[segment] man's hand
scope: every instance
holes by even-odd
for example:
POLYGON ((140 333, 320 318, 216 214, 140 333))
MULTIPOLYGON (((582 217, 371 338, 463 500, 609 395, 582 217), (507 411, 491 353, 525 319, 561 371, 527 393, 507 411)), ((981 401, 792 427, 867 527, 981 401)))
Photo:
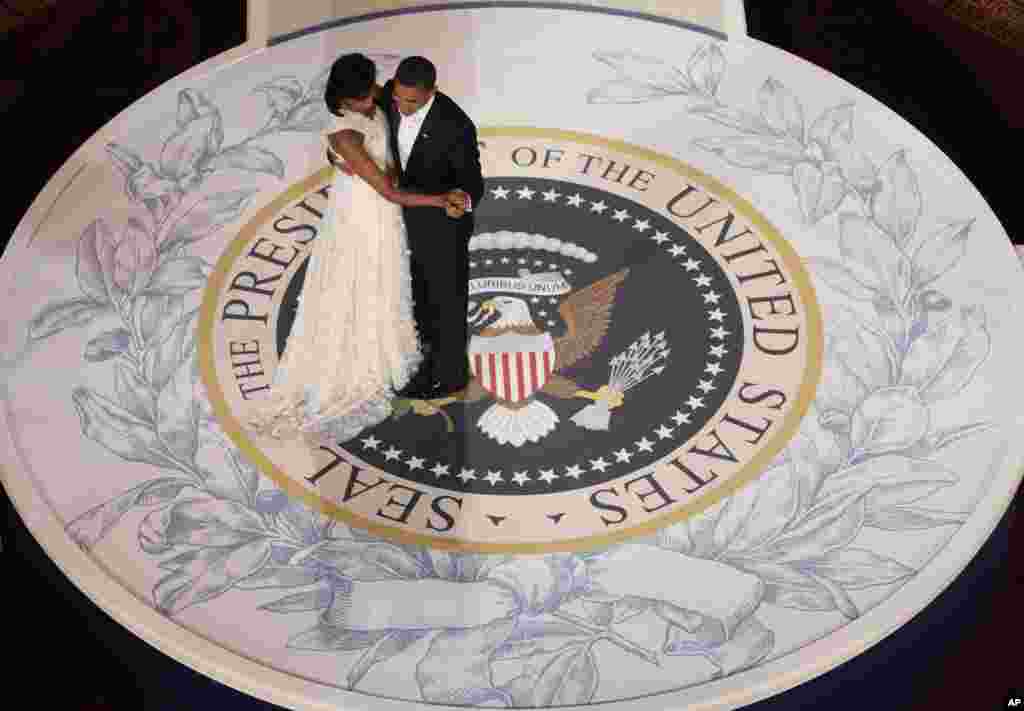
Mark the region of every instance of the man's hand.
POLYGON ((466 212, 466 208, 469 202, 469 195, 460 189, 450 191, 446 196, 447 204, 444 210, 448 216, 455 219, 461 218, 466 212))

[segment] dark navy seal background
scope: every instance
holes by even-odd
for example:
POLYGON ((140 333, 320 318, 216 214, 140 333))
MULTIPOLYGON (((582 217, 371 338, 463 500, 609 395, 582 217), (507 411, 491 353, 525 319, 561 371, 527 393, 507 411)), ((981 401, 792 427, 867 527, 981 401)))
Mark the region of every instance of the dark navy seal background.
MULTIPOLYGON (((970 6, 979 14, 1009 6, 1010 0, 991 2, 912 0, 865 4, 860 0, 797 0, 787 3, 746 1, 749 34, 815 62, 883 101, 939 145, 982 192, 1014 241, 1024 242, 1018 181, 1007 179, 1003 157, 1024 124, 1024 95, 1017 86, 1024 46, 1002 44, 951 19, 946 6, 970 6)), ((10 235, 35 195, 78 146, 120 111, 168 78, 244 40, 244 2, 185 0, 62 0, 55 2, 9 0, 0 5, 6 73, 0 83, 9 136, 39 136, 40 119, 60 119, 42 140, 32 140, 31 159, 17 162, 18 179, 7 185, 2 236, 10 235)), ((1019 654, 1024 626, 1019 604, 1024 597, 1024 530, 1019 513, 1019 494, 978 555, 935 601, 889 637, 833 671, 750 707, 752 711, 850 710, 1006 709, 1011 689, 1024 690, 1019 654)), ((68 581, 28 532, 7 497, 3 496, 0 607, 8 658, 3 670, 3 685, 10 709, 29 704, 70 711, 270 710, 279 708, 217 683, 160 653, 107 616, 68 581)))
MULTIPOLYGON (((504 294, 527 302, 535 325, 558 340, 567 332, 557 308, 579 290, 627 267, 630 271, 616 293, 607 334, 592 354, 563 370, 556 360, 554 372, 574 381, 580 389, 595 391, 608 382, 611 359, 643 336, 662 333, 670 354, 656 364, 666 368, 627 391, 624 406, 614 410, 609 431, 587 430, 570 421, 572 416, 592 401, 580 398, 563 399, 543 393, 532 396, 554 410, 560 419, 554 430, 537 441, 517 446, 500 443, 480 432, 475 421, 498 401, 488 395, 483 400, 446 406, 456 431, 449 433, 443 417, 408 414, 389 420, 341 446, 373 465, 411 480, 459 492, 516 495, 562 492, 621 477, 668 454, 696 433, 720 407, 734 384, 743 351, 743 327, 739 306, 727 275, 697 241, 669 220, 638 203, 605 191, 556 180, 495 176, 486 180, 487 196, 477 210, 476 235, 506 231, 537 234, 575 244, 597 255, 594 264, 542 249, 492 249, 470 252, 470 278, 515 277, 522 268, 536 274, 568 271, 569 293, 532 302, 530 297, 510 292, 492 292, 470 296, 473 303, 504 294), (413 470, 382 455, 391 446, 429 461, 425 468, 413 470), (651 453, 636 452, 629 463, 617 462, 610 452, 632 448, 643 436, 654 442, 651 453), (428 469, 435 461, 450 462, 452 473, 440 479, 428 469), (476 469, 478 479, 463 481, 454 476, 462 466, 476 469), (532 480, 522 485, 511 480, 514 471, 531 470, 532 480), (537 469, 554 469, 558 478, 548 482, 535 479, 537 469), (493 484, 482 479, 486 470, 501 470, 504 480, 493 484), (384 443, 373 451, 361 446, 361 439, 372 435, 384 443), (586 471, 578 479, 564 476, 564 470, 575 463, 586 471), (612 466, 594 472, 589 462, 603 456, 612 466), (700 397, 704 405, 694 411, 684 403, 690 395, 700 397), (673 429, 672 438, 662 438, 652 432, 661 425, 673 429), (710 338, 711 327, 723 327, 729 334, 723 339, 710 338), (689 424, 669 419, 678 411, 691 415, 689 424), (627 210, 631 219, 618 221, 611 217, 615 210, 627 210), (722 345, 726 351, 723 357, 710 357, 710 347, 722 345), (673 257, 666 249, 672 242, 687 251, 673 257), (708 312, 717 308, 726 314, 720 321, 708 319, 708 312), (651 223, 643 233, 632 228, 638 219, 651 223), (723 369, 717 376, 704 371, 709 362, 723 369), (661 246, 651 238, 657 231, 668 234, 661 246), (718 303, 706 303, 703 294, 714 290, 718 303), (702 288, 693 281, 701 273, 710 283, 702 288), (507 189, 507 198, 493 199, 493 190, 507 189), (702 380, 714 385, 707 393, 697 387, 702 380), (553 190, 560 197, 545 201, 542 193, 553 190), (591 209, 594 202, 609 205, 600 213, 591 209), (517 190, 532 191, 530 200, 517 196, 517 190), (681 264, 689 258, 700 264, 686 269, 681 264), (566 199, 579 195, 575 206, 566 199)), ((279 345, 282 333, 290 330, 302 275, 298 272, 286 291, 277 326, 279 345)), ((580 330, 590 325, 582 319, 580 330)))

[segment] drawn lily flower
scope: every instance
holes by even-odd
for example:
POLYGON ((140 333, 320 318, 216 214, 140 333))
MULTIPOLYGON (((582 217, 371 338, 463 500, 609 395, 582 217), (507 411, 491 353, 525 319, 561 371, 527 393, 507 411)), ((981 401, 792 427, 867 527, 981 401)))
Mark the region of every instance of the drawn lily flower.
POLYGON ((125 191, 131 199, 143 202, 160 222, 187 191, 197 186, 210 168, 209 163, 219 152, 224 137, 220 112, 202 93, 191 89, 179 91, 176 120, 177 130, 165 141, 157 167, 144 161, 131 149, 114 142, 107 144, 108 152, 126 179, 125 191))
POLYGON ((265 97, 272 114, 272 121, 282 131, 308 132, 321 130, 328 124, 329 118, 323 98, 323 92, 328 72, 317 78, 308 89, 295 77, 279 77, 254 89, 253 93, 262 93, 265 97))
POLYGON ((107 143, 106 149, 115 164, 125 178, 125 192, 132 201, 142 202, 154 217, 158 223, 162 222, 168 214, 181 199, 182 193, 177 181, 160 174, 152 164, 143 161, 135 152, 115 142, 107 143))
POLYGON ((179 92, 177 119, 177 131, 165 141, 159 163, 159 174, 176 182, 180 189, 186 192, 199 184, 207 171, 209 161, 219 153, 224 136, 220 111, 201 93, 190 88, 179 92))
POLYGON ((141 292, 148 284, 158 264, 156 243, 153 237, 141 222, 133 218, 128 220, 121 234, 113 255, 113 282, 121 291, 133 296, 141 292))

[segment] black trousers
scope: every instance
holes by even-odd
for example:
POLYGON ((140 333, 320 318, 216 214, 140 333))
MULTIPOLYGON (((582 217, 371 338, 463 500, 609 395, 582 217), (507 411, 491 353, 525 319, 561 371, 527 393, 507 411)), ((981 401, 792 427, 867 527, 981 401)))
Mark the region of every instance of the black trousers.
POLYGON ((416 378, 449 387, 460 387, 469 381, 469 371, 467 351, 468 331, 467 319, 469 268, 468 244, 473 232, 474 224, 471 212, 458 220, 450 218, 439 208, 403 208, 411 253, 410 257, 415 318, 425 353, 424 362, 416 378))

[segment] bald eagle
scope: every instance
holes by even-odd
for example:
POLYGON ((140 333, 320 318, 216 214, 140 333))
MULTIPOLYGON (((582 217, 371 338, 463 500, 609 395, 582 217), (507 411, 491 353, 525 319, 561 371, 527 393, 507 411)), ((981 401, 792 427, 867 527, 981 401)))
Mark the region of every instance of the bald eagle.
POLYGON ((486 324, 470 339, 468 352, 473 380, 458 397, 468 403, 490 398, 496 402, 479 417, 477 425, 482 432, 499 443, 520 447, 528 441, 536 442, 551 432, 559 421, 558 415, 546 404, 535 397, 539 392, 560 398, 595 397, 596 393, 580 389, 572 380, 559 373, 592 353, 604 339, 610 323, 611 309, 618 289, 629 272, 625 268, 573 293, 560 305, 559 312, 566 326, 566 333, 558 339, 536 325, 531 316, 528 304, 522 298, 499 296, 485 301, 470 322, 474 325, 486 324))

